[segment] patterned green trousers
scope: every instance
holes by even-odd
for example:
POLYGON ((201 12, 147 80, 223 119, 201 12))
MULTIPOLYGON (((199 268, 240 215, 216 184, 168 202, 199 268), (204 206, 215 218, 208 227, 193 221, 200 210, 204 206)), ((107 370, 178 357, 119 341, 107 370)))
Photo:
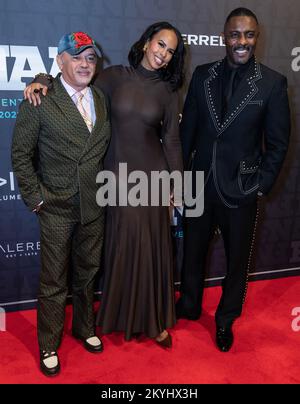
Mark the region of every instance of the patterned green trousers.
POLYGON ((41 247, 41 267, 38 297, 37 319, 38 339, 40 350, 55 351, 59 347, 63 334, 66 302, 68 293, 68 279, 71 277, 73 310, 72 332, 77 335, 86 338, 94 335, 95 329, 93 308, 94 292, 94 283, 95 277, 100 267, 101 253, 103 241, 104 223, 104 214, 91 223, 83 226, 80 222, 79 206, 72 209, 65 215, 58 215, 50 212, 42 207, 39 214, 41 247))

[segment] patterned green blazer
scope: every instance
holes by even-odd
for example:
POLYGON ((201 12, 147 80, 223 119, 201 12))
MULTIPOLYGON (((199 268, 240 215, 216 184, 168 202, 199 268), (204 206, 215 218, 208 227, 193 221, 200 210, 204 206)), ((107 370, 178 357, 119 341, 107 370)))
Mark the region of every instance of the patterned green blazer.
POLYGON ((81 221, 84 225, 94 220, 104 211, 96 204, 96 194, 98 187, 96 183, 96 177, 99 171, 103 169, 103 160, 110 138, 110 124, 104 95, 100 90, 92 86, 96 115, 96 121, 93 129, 90 133, 79 111, 57 76, 53 82, 53 86, 46 97, 43 97, 41 105, 35 107, 27 101, 22 102, 20 108, 13 136, 12 149, 12 160, 13 168, 17 178, 21 194, 26 205, 32 210, 42 201, 57 214, 63 213, 63 202, 79 192, 81 213, 81 221))

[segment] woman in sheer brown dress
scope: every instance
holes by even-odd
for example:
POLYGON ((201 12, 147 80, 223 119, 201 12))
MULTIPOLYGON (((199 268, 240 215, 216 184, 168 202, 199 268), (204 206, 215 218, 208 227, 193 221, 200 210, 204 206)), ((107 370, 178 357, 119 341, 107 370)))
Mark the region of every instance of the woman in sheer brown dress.
MULTIPOLYGON (((167 22, 160 22, 150 26, 132 47, 129 54, 130 67, 113 66, 104 70, 99 76, 95 84, 101 88, 107 96, 110 104, 112 131, 112 136, 105 163, 105 169, 113 172, 118 180, 119 163, 127 163, 128 175, 134 170, 141 170, 150 178, 151 172, 166 170, 170 172, 183 169, 179 133, 179 110, 177 89, 182 85, 185 48, 179 31, 167 22)), ((100 309, 97 315, 97 323, 101 328, 103 334, 119 331, 125 332, 125 340, 130 340, 134 335, 143 334, 156 340, 163 347, 171 347, 171 337, 167 329, 173 327, 176 321, 175 317, 173 271, 169 210, 167 206, 108 206, 104 244, 104 283, 100 309)))

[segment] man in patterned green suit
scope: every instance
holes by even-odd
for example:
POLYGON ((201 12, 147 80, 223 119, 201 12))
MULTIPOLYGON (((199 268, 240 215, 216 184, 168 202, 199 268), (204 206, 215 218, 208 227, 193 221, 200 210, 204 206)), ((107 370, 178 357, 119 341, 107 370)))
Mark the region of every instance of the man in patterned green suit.
POLYGON ((93 307, 94 280, 100 265, 104 226, 104 209, 96 204, 96 176, 102 168, 102 162, 110 139, 110 125, 104 96, 101 91, 89 85, 96 71, 97 58, 101 53, 92 38, 81 31, 61 37, 58 47, 57 62, 61 72, 53 82, 53 87, 40 105, 36 108, 25 100, 21 105, 14 132, 12 148, 12 163, 23 199, 29 208, 37 213, 40 222, 41 244, 41 267, 38 297, 37 324, 40 353, 40 366, 43 373, 48 376, 56 375, 61 370, 57 350, 60 344, 63 332, 66 300, 68 291, 67 278, 68 271, 72 263, 73 320, 72 332, 75 337, 83 341, 84 347, 91 352, 97 353, 103 350, 102 342, 95 334, 93 307))

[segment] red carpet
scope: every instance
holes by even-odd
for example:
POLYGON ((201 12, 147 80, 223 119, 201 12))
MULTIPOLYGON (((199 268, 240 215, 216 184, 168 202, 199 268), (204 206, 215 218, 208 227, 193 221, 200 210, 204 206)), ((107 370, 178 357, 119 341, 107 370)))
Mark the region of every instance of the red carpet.
POLYGON ((169 351, 165 351, 150 340, 146 339, 140 341, 124 342, 121 333, 103 337, 105 349, 102 354, 96 355, 90 354, 83 349, 81 345, 70 336, 71 308, 67 307, 66 333, 59 351, 62 369, 61 374, 53 379, 46 378, 40 372, 38 366, 38 351, 36 339, 36 311, 13 312, 7 315, 7 332, 0 332, 0 383, 94 383, 99 384, 142 383, 147 384, 166 383, 170 384, 237 383, 287 383, 291 384, 300 383, 300 331, 296 332, 292 330, 292 309, 300 306, 300 277, 292 277, 277 280, 254 282, 249 285, 248 294, 243 316, 234 324, 235 344, 229 353, 218 352, 214 343, 214 335, 215 331, 213 314, 220 295, 220 288, 205 289, 204 312, 200 320, 196 322, 180 320, 172 332, 173 340, 173 348, 169 351))

